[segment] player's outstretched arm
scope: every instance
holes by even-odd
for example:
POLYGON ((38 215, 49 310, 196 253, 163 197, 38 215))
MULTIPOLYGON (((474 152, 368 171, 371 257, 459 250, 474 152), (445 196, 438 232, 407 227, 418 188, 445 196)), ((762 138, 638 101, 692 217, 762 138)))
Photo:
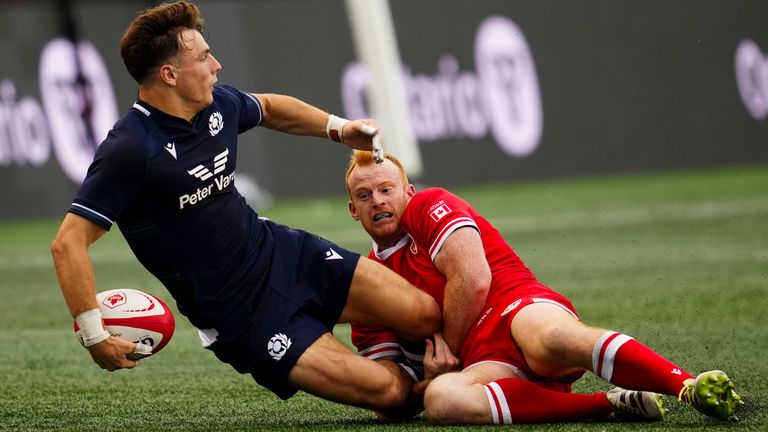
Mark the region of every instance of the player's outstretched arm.
POLYGON ((81 328, 82 342, 88 349, 95 362, 101 367, 110 371, 118 369, 135 367, 136 362, 126 357, 135 351, 137 345, 131 342, 112 337, 104 330, 96 301, 95 279, 92 265, 88 252, 88 247, 102 236, 106 230, 84 218, 68 212, 51 246, 55 269, 61 290, 71 314, 81 328))
POLYGON ((264 120, 261 125, 274 130, 295 135, 326 137, 332 140, 343 143, 351 148, 361 150, 371 150, 374 136, 379 132, 377 123, 371 119, 362 119, 350 121, 333 115, 293 97, 279 94, 253 94, 259 100, 262 106, 264 120))

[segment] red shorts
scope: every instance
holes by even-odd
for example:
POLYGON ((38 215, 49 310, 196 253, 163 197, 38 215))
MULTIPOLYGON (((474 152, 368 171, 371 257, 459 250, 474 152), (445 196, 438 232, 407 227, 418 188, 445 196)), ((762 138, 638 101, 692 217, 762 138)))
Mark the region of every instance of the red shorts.
POLYGON ((518 346, 510 333, 510 325, 512 320, 520 310, 531 304, 544 302, 559 305, 578 319, 576 312, 571 302, 567 298, 541 283, 534 282, 520 286, 501 294, 496 298, 489 299, 486 309, 470 330, 463 344, 461 355, 464 369, 485 362, 491 362, 498 363, 510 368, 521 378, 536 382, 554 390, 570 392, 571 385, 581 374, 557 382, 540 377, 528 367, 518 346))

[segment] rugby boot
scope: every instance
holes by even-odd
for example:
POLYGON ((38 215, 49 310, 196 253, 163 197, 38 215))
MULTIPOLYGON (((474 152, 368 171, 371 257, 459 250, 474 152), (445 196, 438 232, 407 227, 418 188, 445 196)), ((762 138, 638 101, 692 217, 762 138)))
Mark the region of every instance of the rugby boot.
POLYGON ((651 392, 627 390, 617 387, 606 393, 607 398, 613 407, 614 411, 613 413, 616 419, 624 421, 642 421, 647 422, 663 420, 667 412, 663 405, 661 395, 651 392))
POLYGON ((733 421, 739 421, 735 414, 736 408, 744 403, 739 395, 733 390, 735 386, 724 371, 716 370, 700 373, 695 379, 688 379, 684 381, 684 385, 677 398, 682 402, 691 405, 703 414, 722 420, 733 421))

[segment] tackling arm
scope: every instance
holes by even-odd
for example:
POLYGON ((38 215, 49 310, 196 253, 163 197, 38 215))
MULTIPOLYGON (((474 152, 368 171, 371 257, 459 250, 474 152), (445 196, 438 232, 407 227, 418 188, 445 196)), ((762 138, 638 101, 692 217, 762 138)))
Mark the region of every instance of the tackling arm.
POLYGON ((447 238, 434 260, 435 265, 439 271, 445 275, 447 280, 445 288, 443 311, 443 326, 442 335, 452 352, 458 354, 469 329, 481 313, 489 291, 491 282, 491 272, 486 259, 482 242, 479 232, 475 228, 465 227, 455 231, 447 238))

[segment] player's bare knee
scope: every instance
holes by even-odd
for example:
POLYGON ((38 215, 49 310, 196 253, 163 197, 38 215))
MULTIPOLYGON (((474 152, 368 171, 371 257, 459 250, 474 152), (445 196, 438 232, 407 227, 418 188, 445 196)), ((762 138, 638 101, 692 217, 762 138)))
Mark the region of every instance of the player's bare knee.
POLYGON ((582 325, 578 323, 574 325, 566 322, 556 322, 547 324, 530 336, 536 343, 528 346, 523 350, 528 365, 533 371, 542 376, 552 378, 560 378, 583 371, 591 364, 591 348, 584 352, 580 347, 585 345, 578 339, 582 338, 582 325))
POLYGON ((458 379, 458 374, 446 374, 436 378, 430 383, 425 392, 424 401, 424 411, 427 418, 430 422, 438 424, 451 424, 471 422, 469 419, 475 416, 476 413, 471 412, 470 398, 467 397, 465 383, 458 379))
POLYGON ((568 326, 561 323, 552 323, 545 326, 539 334, 542 351, 539 356, 545 360, 555 360, 563 358, 563 355, 567 354, 570 348, 569 341, 569 336, 572 332, 569 330, 568 326))

